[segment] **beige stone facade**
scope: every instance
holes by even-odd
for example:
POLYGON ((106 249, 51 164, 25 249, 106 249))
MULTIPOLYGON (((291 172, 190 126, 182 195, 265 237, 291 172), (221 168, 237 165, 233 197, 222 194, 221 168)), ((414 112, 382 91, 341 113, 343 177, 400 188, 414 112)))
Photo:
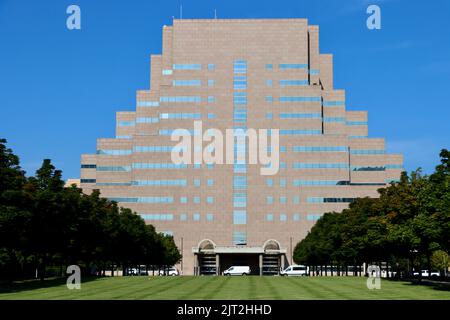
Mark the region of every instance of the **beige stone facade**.
POLYGON ((333 55, 319 53, 319 27, 310 25, 306 19, 244 19, 216 20, 173 20, 173 26, 163 26, 162 55, 151 55, 151 89, 137 91, 135 112, 117 112, 116 137, 97 139, 97 154, 82 155, 81 185, 85 193, 98 188, 104 196, 134 210, 159 231, 172 234, 183 255, 183 260, 179 267, 184 274, 218 274, 231 265, 250 265, 255 273, 274 273, 283 265, 292 263, 292 253, 296 243, 304 237, 323 212, 343 210, 356 197, 377 197, 377 189, 399 178, 403 162, 402 155, 385 154, 383 138, 368 138, 367 111, 346 111, 345 90, 333 88, 333 55), (260 165, 193 165, 177 166, 171 162, 171 149, 176 143, 170 140, 170 131, 179 128, 192 129, 194 120, 203 121, 203 130, 214 128, 222 130, 233 128, 280 129, 280 170, 275 176, 260 175, 260 165))

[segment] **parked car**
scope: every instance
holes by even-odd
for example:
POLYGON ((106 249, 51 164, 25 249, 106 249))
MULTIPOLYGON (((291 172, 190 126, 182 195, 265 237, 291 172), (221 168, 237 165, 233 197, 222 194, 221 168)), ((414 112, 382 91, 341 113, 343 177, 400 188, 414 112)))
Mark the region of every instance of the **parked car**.
MULTIPOLYGON (((421 270, 421 273, 422 277, 439 277, 440 275, 439 271, 431 271, 431 273, 430 274, 429 270, 421 270)), ((419 272, 414 272, 413 275, 415 276, 419 276, 419 272)))
POLYGON ((224 275, 229 275, 227 276, 236 275, 240 275, 244 276, 249 275, 251 271, 249 266, 232 266, 223 272, 224 275))
POLYGON ((179 275, 179 271, 175 267, 171 267, 167 269, 163 269, 159 271, 159 275, 162 276, 166 275, 171 276, 177 276, 179 275))
POLYGON ((309 267, 302 265, 292 265, 283 270, 280 271, 280 275, 287 276, 308 276, 309 274, 309 267))

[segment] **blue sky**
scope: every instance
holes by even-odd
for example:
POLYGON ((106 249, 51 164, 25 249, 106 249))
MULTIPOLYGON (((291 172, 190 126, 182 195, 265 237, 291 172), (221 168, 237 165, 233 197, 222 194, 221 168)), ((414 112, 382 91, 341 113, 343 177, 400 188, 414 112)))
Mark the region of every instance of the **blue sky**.
POLYGON ((309 22, 320 26, 320 49, 322 53, 334 53, 334 87, 347 90, 347 108, 353 110, 369 110, 369 137, 385 137, 388 152, 404 153, 406 170, 410 171, 420 166, 427 172, 431 172, 439 160, 438 153, 441 148, 450 148, 450 1, 361 0, 291 1, 203 0, 177 1, 141 0, 116 1, 96 0, 48 0, 42 1, 0 0, 0 136, 8 139, 9 145, 21 158, 23 168, 31 175, 38 168, 43 158, 51 158, 57 167, 63 170, 64 178, 79 177, 80 154, 95 152, 96 138, 114 136, 116 110, 134 110, 136 90, 149 88, 149 55, 161 52, 161 33, 163 24, 171 24, 172 16, 179 17, 179 5, 183 4, 183 18, 212 18, 216 7, 218 18, 308 18, 309 22), (82 13, 82 31, 69 31, 66 27, 66 8, 71 4, 80 5, 82 13), (371 4, 379 4, 382 14, 382 29, 374 31, 366 29, 366 7, 371 4))

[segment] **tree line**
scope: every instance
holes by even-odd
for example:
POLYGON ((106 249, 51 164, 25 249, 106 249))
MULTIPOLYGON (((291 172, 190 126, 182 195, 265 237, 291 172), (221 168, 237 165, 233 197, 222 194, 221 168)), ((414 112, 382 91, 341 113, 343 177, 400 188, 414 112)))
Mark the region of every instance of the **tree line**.
POLYGON ((64 274, 66 265, 79 265, 84 273, 90 273, 96 270, 96 274, 105 274, 105 270, 113 270, 119 266, 126 270, 130 267, 139 265, 154 266, 172 266, 182 258, 171 236, 157 233, 152 225, 146 225, 143 219, 130 209, 118 207, 117 203, 101 197, 99 191, 95 190, 88 196, 75 186, 65 187, 61 171, 56 169, 47 158, 33 176, 28 178, 20 166, 19 159, 7 145, 6 139, 0 139, 0 279, 21 279, 38 277, 42 279, 48 275, 50 267, 60 269, 59 275, 64 274))
POLYGON ((312 228, 306 237, 296 245, 294 252, 295 263, 310 265, 313 269, 322 270, 327 266, 336 266, 342 272, 346 272, 348 266, 360 266, 364 263, 388 266, 391 271, 407 276, 424 268, 440 270, 442 276, 449 266, 450 230, 450 152, 444 148, 440 153, 441 162, 431 175, 423 175, 419 169, 409 175, 405 172, 401 173, 400 181, 378 190, 379 198, 358 198, 340 213, 334 212, 325 213, 312 228))

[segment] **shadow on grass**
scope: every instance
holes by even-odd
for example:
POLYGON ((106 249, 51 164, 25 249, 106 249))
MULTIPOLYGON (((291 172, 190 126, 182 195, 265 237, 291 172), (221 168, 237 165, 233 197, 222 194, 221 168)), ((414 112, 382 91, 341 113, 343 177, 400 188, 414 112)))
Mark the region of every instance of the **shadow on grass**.
POLYGON ((420 282, 419 279, 400 279, 402 280, 394 279, 382 279, 394 282, 400 281, 404 282, 403 285, 408 286, 425 286, 433 288, 435 290, 443 291, 447 291, 450 292, 450 282, 446 281, 442 281, 423 279, 420 282))
MULTIPOLYGON (((0 294, 5 293, 14 293, 24 291, 34 290, 38 289, 55 287, 60 286, 66 284, 67 278, 50 278, 43 281, 37 279, 27 280, 15 281, 7 283, 0 283, 0 294)), ((94 281, 102 277, 82 277, 82 283, 94 281)))

